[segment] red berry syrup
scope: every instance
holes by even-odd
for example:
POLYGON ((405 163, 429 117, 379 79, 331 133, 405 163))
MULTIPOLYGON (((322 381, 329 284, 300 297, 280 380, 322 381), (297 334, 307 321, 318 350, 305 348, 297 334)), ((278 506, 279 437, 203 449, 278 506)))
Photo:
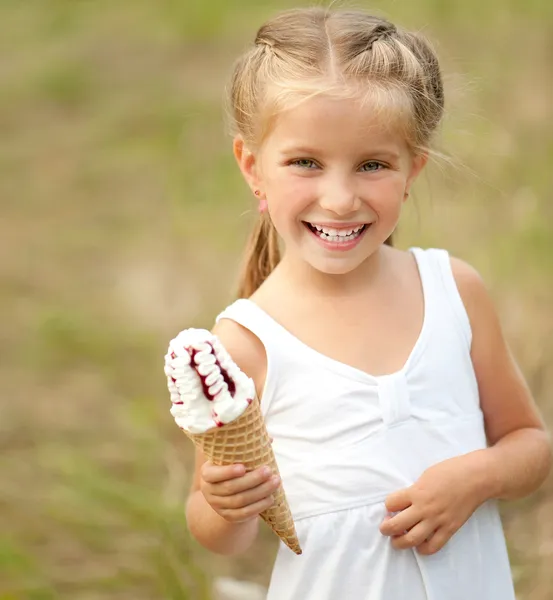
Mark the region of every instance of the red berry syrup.
MULTIPOLYGON (((206 383, 206 376, 199 373, 198 366, 195 361, 195 358, 199 351, 192 347, 184 349, 191 355, 191 364, 198 374, 202 384, 203 392, 206 398, 210 401, 214 401, 214 396, 209 392, 209 388, 206 383)), ((212 345, 208 343, 211 349, 211 353, 215 358, 215 363, 219 369, 228 388, 230 394, 233 398, 236 392, 236 387, 234 382, 230 377, 227 371, 223 369, 215 353, 212 345)))

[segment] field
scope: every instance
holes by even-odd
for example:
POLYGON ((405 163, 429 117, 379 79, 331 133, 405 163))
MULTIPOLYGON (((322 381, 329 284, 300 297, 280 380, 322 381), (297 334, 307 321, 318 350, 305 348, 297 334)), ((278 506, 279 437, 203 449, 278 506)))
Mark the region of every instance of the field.
MULTIPOLYGON (((211 577, 221 574, 266 583, 276 547, 268 532, 247 555, 234 559, 212 558, 187 536, 182 507, 190 480, 191 448, 170 418, 161 361, 169 339, 184 326, 211 326, 214 316, 232 300, 241 250, 254 217, 253 202, 233 162, 222 107, 222 95, 233 60, 250 39, 261 22, 276 10, 297 4, 289 1, 197 0, 0 0, 0 312, 0 434, 2 477, 0 488, 0 600, 209 600, 211 577)), ((549 426, 553 426, 553 118, 553 4, 542 0, 500 0, 455 2, 420 0, 413 2, 372 2, 373 9, 407 26, 425 31, 436 44, 447 78, 447 111, 439 147, 452 156, 452 165, 438 163, 429 169, 400 228, 400 246, 442 246, 475 265, 485 278, 496 301, 510 343, 549 426)), ((553 593, 553 482, 549 480, 540 491, 524 501, 501 505, 519 600, 549 600, 553 593)))

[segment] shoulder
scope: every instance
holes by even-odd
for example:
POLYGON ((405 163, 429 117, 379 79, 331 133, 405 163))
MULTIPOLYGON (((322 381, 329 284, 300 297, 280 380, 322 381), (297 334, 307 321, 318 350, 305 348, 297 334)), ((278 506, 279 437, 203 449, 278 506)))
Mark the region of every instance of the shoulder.
POLYGON ((263 387, 266 374, 266 356, 265 349, 260 339, 252 332, 235 321, 227 318, 221 318, 212 329, 212 333, 217 336, 233 360, 244 373, 254 380, 259 396, 263 387))
POLYGON ((458 258, 451 256, 450 259, 452 273, 460 295, 466 310, 474 335, 475 329, 479 329, 482 323, 491 325, 498 320, 496 310, 493 301, 486 285, 483 279, 477 270, 470 264, 458 258))
POLYGON ((489 296, 487 288, 483 279, 478 271, 470 264, 456 257, 450 256, 451 270, 463 301, 471 306, 475 304, 475 300, 478 300, 485 296, 489 296))

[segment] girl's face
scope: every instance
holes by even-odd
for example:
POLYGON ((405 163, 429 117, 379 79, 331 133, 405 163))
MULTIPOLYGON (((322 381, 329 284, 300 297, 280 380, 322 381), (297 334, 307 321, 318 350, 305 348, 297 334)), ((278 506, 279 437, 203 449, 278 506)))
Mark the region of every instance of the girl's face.
POLYGON ((235 152, 244 173, 252 188, 260 190, 261 197, 266 198, 271 218, 285 245, 287 259, 305 261, 320 272, 337 275, 353 271, 375 252, 394 231, 410 187, 427 160, 423 155, 414 157, 402 137, 373 118, 369 106, 363 108, 353 100, 338 100, 320 96, 306 101, 279 116, 257 155, 248 152, 238 139, 235 143, 235 152))

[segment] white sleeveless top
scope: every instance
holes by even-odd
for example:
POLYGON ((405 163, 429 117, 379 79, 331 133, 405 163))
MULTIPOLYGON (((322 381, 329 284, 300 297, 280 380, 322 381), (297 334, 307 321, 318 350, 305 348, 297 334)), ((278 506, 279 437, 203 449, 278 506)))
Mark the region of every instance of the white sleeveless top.
POLYGON ((386 376, 373 376, 322 354, 300 341, 251 301, 241 298, 217 317, 231 319, 253 332, 266 347, 268 371, 261 404, 303 552, 299 557, 281 543, 273 571, 267 600, 515 600, 507 550, 496 501, 484 503, 437 554, 421 556, 414 549, 394 550, 390 538, 378 532, 387 511, 384 502, 388 494, 413 484, 428 466, 487 446, 477 384, 470 355, 471 333, 469 321, 453 277, 448 253, 443 250, 414 250, 424 294, 424 320, 420 335, 403 369, 386 376))

